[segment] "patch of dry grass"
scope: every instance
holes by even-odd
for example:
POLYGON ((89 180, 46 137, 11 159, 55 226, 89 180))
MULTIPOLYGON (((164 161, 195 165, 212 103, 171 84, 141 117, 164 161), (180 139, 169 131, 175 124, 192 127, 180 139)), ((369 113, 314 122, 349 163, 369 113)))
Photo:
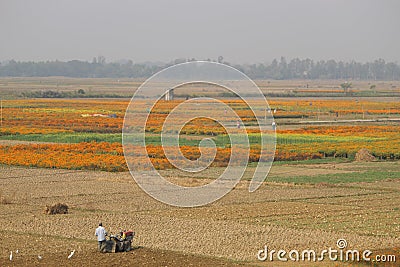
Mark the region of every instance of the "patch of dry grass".
POLYGON ((1 190, 0 193, 0 204, 5 205, 11 204, 14 202, 11 200, 15 199, 15 192, 12 197, 5 195, 1 190))

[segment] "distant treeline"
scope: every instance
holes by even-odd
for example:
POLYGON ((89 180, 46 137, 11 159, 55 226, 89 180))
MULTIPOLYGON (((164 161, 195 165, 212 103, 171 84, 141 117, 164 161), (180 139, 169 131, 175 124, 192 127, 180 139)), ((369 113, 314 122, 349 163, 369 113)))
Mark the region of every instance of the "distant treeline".
POLYGON ((127 97, 127 95, 121 94, 99 93, 91 93, 87 94, 83 89, 79 89, 79 90, 72 91, 46 90, 30 91, 22 92, 19 96, 26 98, 120 98, 127 97))
MULTIPOLYGON (((300 59, 296 58, 288 61, 283 57, 278 60, 274 60, 269 64, 236 65, 223 61, 223 57, 219 57, 218 61, 234 67, 240 70, 253 79, 276 79, 280 80, 291 79, 331 79, 354 80, 400 80, 400 67, 397 63, 389 62, 379 59, 372 62, 362 63, 353 61, 349 62, 330 60, 324 60, 316 61, 309 59, 300 59)), ((12 60, 6 63, 0 64, 0 77, 38 77, 59 76, 83 78, 147 78, 163 68, 176 64, 194 60, 178 59, 172 62, 165 64, 136 64, 129 60, 122 63, 106 63, 104 57, 94 58, 92 62, 74 60, 66 62, 58 61, 34 62, 19 62, 12 60)))

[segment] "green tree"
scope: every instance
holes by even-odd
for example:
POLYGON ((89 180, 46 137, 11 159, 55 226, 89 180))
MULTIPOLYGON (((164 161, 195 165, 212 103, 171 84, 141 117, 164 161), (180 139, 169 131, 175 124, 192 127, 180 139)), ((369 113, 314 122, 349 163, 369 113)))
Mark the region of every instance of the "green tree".
POLYGON ((345 83, 340 84, 341 88, 343 89, 345 94, 348 94, 349 89, 352 87, 352 84, 347 82, 343 82, 345 83))

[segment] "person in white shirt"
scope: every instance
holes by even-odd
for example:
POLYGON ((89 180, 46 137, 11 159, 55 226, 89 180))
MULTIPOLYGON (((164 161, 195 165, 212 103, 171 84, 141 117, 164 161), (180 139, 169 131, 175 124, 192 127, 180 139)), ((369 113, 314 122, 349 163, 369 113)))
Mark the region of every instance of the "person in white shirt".
POLYGON ((95 231, 95 235, 97 236, 98 244, 98 249, 100 252, 102 248, 106 241, 106 237, 107 233, 101 222, 100 222, 98 227, 97 227, 95 231))

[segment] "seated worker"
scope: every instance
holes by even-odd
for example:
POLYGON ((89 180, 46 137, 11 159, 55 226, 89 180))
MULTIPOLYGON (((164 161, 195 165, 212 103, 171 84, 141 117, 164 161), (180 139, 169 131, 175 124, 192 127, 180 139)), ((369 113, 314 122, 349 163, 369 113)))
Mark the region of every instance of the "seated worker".
POLYGON ((125 231, 126 233, 125 229, 124 231, 121 230, 119 234, 118 241, 120 241, 121 242, 126 240, 126 236, 125 231))

